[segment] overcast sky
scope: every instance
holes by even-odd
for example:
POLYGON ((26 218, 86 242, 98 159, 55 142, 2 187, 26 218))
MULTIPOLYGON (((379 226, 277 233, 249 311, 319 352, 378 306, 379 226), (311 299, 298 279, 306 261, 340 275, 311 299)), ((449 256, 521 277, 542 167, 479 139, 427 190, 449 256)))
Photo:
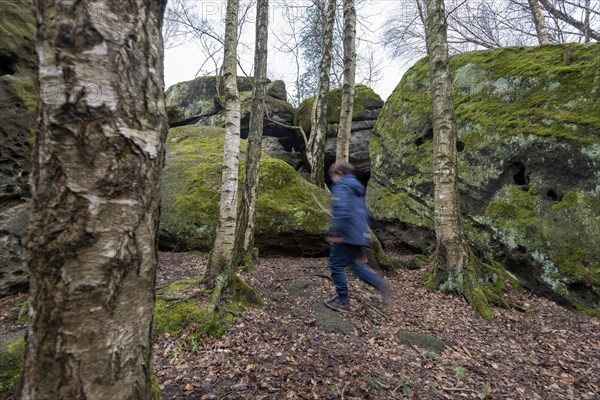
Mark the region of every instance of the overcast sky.
MULTIPOLYGON (((386 56, 389 51, 385 50, 381 45, 374 43, 381 41, 381 29, 387 18, 402 2, 386 0, 367 0, 357 7, 357 12, 363 20, 357 29, 357 35, 364 40, 361 45, 364 52, 367 45, 373 49, 378 61, 378 66, 381 70, 381 78, 372 88, 385 100, 398 83, 407 66, 386 56)), ((179 82, 194 79, 200 67, 206 59, 198 43, 192 41, 182 45, 165 49, 165 86, 168 87, 179 82)), ((269 38, 269 62, 268 74, 270 79, 281 79, 288 82, 294 80, 295 61, 292 55, 277 51, 273 46, 277 41, 272 33, 269 38)), ((247 45, 239 49, 241 62, 248 74, 251 69, 253 57, 253 44, 254 32, 251 22, 245 25, 241 41, 247 45)), ((189 0, 203 13, 216 23, 224 16, 225 2, 198 0, 189 0)), ((271 2, 270 7, 270 30, 285 34, 287 22, 282 17, 281 3, 271 2)), ((255 17, 255 11, 251 10, 253 21, 255 17)), ((239 69, 237 75, 243 75, 239 69)), ((357 83, 360 83, 360 77, 357 77, 357 83)))

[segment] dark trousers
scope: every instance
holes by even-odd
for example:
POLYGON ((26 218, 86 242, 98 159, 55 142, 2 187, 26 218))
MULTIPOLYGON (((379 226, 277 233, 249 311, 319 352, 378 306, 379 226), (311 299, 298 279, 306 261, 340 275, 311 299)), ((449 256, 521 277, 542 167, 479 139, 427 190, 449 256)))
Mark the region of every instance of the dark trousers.
POLYGON ((349 265, 359 279, 381 292, 386 292, 388 287, 386 282, 375 273, 354 261, 361 254, 361 247, 345 244, 332 244, 329 257, 329 268, 331 272, 331 276, 335 286, 337 295, 343 304, 348 302, 348 288, 345 267, 349 265))

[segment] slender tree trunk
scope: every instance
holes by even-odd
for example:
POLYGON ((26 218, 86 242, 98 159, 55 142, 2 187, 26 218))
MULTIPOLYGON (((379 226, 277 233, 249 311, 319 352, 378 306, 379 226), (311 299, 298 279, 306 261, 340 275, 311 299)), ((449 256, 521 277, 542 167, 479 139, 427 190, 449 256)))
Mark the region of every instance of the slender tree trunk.
POLYGON ((529 6, 532 13, 534 23, 536 30, 538 41, 540 45, 549 44, 550 42, 548 31, 546 25, 545 17, 542 9, 539 3, 539 0, 529 0, 529 6))
POLYGON ((555 18, 565 22, 574 27, 582 32, 588 31, 588 34, 590 38, 600 41, 600 32, 591 29, 588 24, 586 28, 586 24, 581 22, 569 15, 553 6, 550 0, 539 0, 539 1, 550 15, 551 15, 555 18))
POLYGON ((419 15, 420 20, 424 27, 425 27, 427 23, 425 14, 423 8, 422 0, 415 0, 415 1, 419 15))
POLYGON ((590 40, 590 22, 591 4, 591 0, 585 0, 585 7, 584 28, 584 42, 589 44, 590 40))
POLYGON ((245 178, 239 215, 237 238, 238 248, 241 252, 242 258, 246 258, 251 255, 254 242, 255 225, 258 190, 262 140, 265 109, 265 90, 267 69, 268 41, 268 29, 269 7, 268 0, 258 0, 257 5, 256 32, 254 65, 255 71, 253 92, 246 159, 245 178))
POLYGON ((237 221, 238 177, 240 141, 240 102, 237 84, 237 45, 239 0, 228 0, 227 5, 226 25, 223 67, 226 115, 221 195, 219 217, 214 244, 210 254, 204 281, 211 286, 217 276, 231 266, 235 248, 235 240, 237 221))
POLYGON ((38 25, 37 42, 39 87, 48 95, 39 97, 37 136, 33 159, 30 229, 26 243, 30 274, 30 303, 26 350, 18 399, 152 399, 151 327, 153 315, 159 209, 158 185, 163 159, 163 144, 168 130, 164 102, 161 28, 165 1, 136 0, 125 3, 117 0, 97 0, 92 10, 87 2, 37 0, 36 7, 38 25))
POLYGON ((355 84, 356 58, 356 47, 355 43, 356 35, 356 12, 354 0, 344 0, 344 61, 343 82, 340 115, 336 148, 336 162, 349 161, 349 152, 354 100, 355 84))
POLYGON ((332 57, 333 41, 333 29, 335 20, 336 4, 336 0, 329 0, 323 31, 323 52, 321 62, 319 66, 319 79, 316 96, 312 111, 311 120, 312 130, 308 145, 309 161, 311 168, 311 179, 314 184, 325 189, 324 153, 324 149, 327 127, 327 123, 326 119, 332 57))
POLYGON ((432 108, 434 141, 433 145, 434 217, 436 236, 436 256, 430 274, 430 284, 444 291, 458 293, 465 296, 470 303, 483 315, 491 318, 491 313, 484 294, 479 286, 475 260, 471 259, 472 254, 467 243, 462 222, 459 204, 456 139, 456 131, 452 98, 447 37, 447 25, 443 0, 427 0, 427 46, 430 59, 430 76, 432 92, 432 108))

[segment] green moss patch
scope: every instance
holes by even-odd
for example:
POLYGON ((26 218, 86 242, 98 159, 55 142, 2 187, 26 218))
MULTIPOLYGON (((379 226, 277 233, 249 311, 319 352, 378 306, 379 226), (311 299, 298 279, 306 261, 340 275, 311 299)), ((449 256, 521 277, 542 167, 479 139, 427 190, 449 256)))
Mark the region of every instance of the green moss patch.
MULTIPOLYGON (((214 240, 218 216, 221 182, 224 130, 220 128, 195 126, 185 126, 172 129, 168 135, 166 148, 167 154, 161 182, 162 210, 160 224, 161 246, 180 250, 189 249, 209 251, 214 240)), ((259 191, 258 195, 256 244, 261 249, 280 249, 299 252, 324 251, 327 247, 321 236, 327 229, 328 218, 318 207, 312 197, 316 198, 323 204, 328 204, 328 193, 305 181, 294 169, 284 162, 263 154, 261 158, 259 191)), ((242 160, 245 155, 246 141, 242 140, 242 160)), ((243 178, 244 163, 240 163, 240 182, 243 178)))
POLYGON ((193 279, 186 279, 174 282, 164 291, 164 298, 158 298, 155 305, 154 316, 154 335, 160 335, 166 333, 178 337, 190 337, 190 332, 213 337, 219 337, 223 335, 234 320, 234 316, 247 308, 262 304, 262 298, 256 291, 234 275, 229 280, 224 291, 219 297, 218 306, 212 311, 208 299, 197 295, 190 298, 189 293, 200 286, 199 280, 193 279))
POLYGON ((35 54, 34 49, 36 30, 32 1, 28 0, 18 0, 14 1, 2 1, 2 18, 0 21, 0 37, 2 37, 2 46, 3 53, 21 60, 25 60, 32 65, 35 63, 35 54))
POLYGON ((25 349, 25 343, 24 339, 20 339, 8 344, 7 348, 0 353, 0 398, 10 398, 15 394, 19 381, 20 371, 25 349))
POLYGON ((173 282, 166 288, 160 292, 155 304, 153 330, 155 335, 166 333, 177 337, 182 331, 191 325, 200 323, 203 319, 203 315, 197 296, 186 298, 193 291, 200 288, 200 280, 190 278, 173 282))
POLYGON ((446 340, 442 340, 438 338, 421 332, 407 331, 401 330, 396 335, 401 343, 410 346, 416 346, 421 348, 428 352, 432 352, 438 355, 442 353, 447 346, 452 346, 455 344, 446 340))
MULTIPOLYGON (((567 44, 533 47, 517 47, 463 54, 451 58, 451 66, 459 151, 458 156, 459 186, 465 229, 472 249, 492 266, 498 263, 508 268, 529 288, 576 308, 593 312, 600 307, 599 261, 600 237, 600 173, 600 116, 598 112, 600 93, 600 44, 567 44), (573 54, 570 59, 564 56, 565 51, 573 54)), ((428 59, 423 59, 409 69, 381 111, 370 144, 372 166, 367 199, 374 218, 387 224, 388 228, 424 252, 431 252, 433 195, 431 98, 428 74, 428 59)))

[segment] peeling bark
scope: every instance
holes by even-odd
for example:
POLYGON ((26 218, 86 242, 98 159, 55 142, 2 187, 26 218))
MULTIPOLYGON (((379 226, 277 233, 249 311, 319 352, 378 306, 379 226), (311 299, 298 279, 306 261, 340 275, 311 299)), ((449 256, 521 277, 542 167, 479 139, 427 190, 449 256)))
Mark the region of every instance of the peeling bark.
POLYGON ((546 26, 545 17, 542 10, 538 0, 529 0, 529 6, 532 13, 534 23, 536 30, 538 41, 540 45, 549 44, 550 42, 548 31, 546 26))
POLYGON ((36 7, 38 25, 36 49, 39 63, 38 80, 42 94, 39 98, 37 136, 33 159, 30 229, 26 242, 30 274, 30 304, 25 355, 18 397, 22 399, 152 399, 151 330, 153 316, 159 208, 158 184, 163 160, 163 145, 168 128, 164 104, 161 25, 165 1, 136 0, 125 3, 115 0, 100 0, 95 2, 51 1, 37 0, 36 7))

